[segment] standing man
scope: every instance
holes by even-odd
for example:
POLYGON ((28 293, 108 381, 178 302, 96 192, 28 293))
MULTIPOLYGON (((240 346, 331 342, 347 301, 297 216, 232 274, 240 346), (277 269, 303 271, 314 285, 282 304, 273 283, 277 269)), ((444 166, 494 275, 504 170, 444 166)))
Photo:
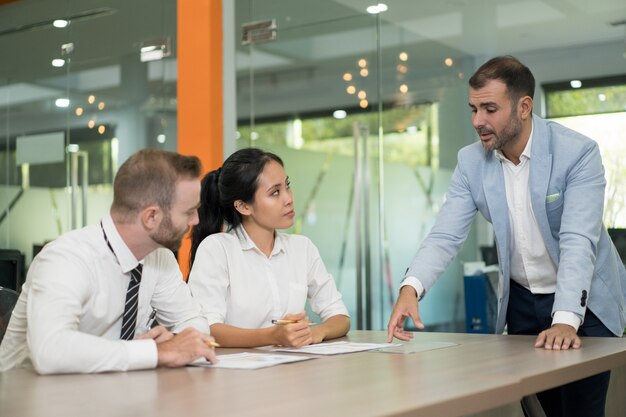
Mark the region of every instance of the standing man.
POLYGON ((131 156, 120 168, 114 183, 114 197, 110 213, 97 223, 61 236, 44 248, 33 261, 0 349, 0 371, 31 363, 39 374, 66 373, 83 373, 183 366, 200 357, 216 362, 207 321, 183 280, 172 250, 177 250, 185 233, 198 222, 201 164, 197 158, 154 149, 144 149, 131 156), (162 326, 149 327, 155 317, 162 326))
MULTIPOLYGON (((529 69, 512 56, 495 57, 482 65, 470 79, 469 105, 472 113, 472 123, 481 140, 464 148, 458 153, 458 163, 436 223, 424 241, 408 270, 400 290, 400 294, 388 324, 388 338, 410 339, 412 334, 404 330, 404 322, 409 315, 417 328, 423 328, 417 305, 453 258, 466 238, 477 210, 493 225, 499 257, 500 275, 496 332, 503 333, 506 323, 509 334, 537 335, 534 347, 555 350, 565 350, 582 346, 580 336, 621 336, 626 325, 626 272, 602 222, 605 182, 603 167, 597 143, 588 138, 553 122, 532 115, 535 80, 529 69)), ((547 416, 604 416, 604 408, 610 373, 605 373, 537 394, 547 416)))

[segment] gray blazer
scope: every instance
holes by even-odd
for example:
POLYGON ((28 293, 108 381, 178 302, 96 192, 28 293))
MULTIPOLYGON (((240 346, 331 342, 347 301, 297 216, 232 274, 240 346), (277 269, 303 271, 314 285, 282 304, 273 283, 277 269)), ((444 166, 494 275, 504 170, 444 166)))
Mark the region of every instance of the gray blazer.
MULTIPOLYGON (((626 271, 602 221, 605 186, 604 170, 597 143, 586 137, 556 123, 533 116, 533 142, 531 150, 529 182, 533 211, 550 256, 557 267, 557 283, 553 311, 567 311, 575 313, 583 320, 588 306, 610 330, 620 337, 626 326, 626 271)), ((449 264, 466 238, 477 210, 493 225, 499 260, 498 313, 495 332, 500 333, 504 330, 510 286, 509 219, 502 165, 492 151, 485 151, 481 143, 477 142, 460 150, 456 167, 447 194, 434 227, 422 243, 406 274, 418 278, 427 292, 449 264)))

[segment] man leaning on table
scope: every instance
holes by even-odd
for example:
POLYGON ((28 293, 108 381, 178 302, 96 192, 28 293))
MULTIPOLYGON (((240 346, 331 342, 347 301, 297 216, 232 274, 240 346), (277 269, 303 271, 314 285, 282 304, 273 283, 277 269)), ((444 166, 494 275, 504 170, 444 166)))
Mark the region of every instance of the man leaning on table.
MULTIPOLYGON (((453 258, 466 238, 477 210, 493 225, 499 257, 500 275, 496 332, 503 332, 505 325, 509 334, 537 335, 534 346, 551 350, 565 350, 582 347, 580 336, 621 336, 626 325, 626 272, 602 222, 605 183, 604 172, 598 146, 594 141, 562 126, 533 115, 534 78, 529 69, 512 56, 493 58, 479 68, 470 80, 469 106, 472 113, 472 123, 479 136, 478 142, 461 149, 445 202, 432 229, 409 267, 388 325, 388 338, 407 340, 412 336, 402 328, 407 317, 411 317, 416 327, 423 328, 417 305, 453 258)), ((547 416, 603 416, 610 372, 604 373, 536 394, 547 416)))
POLYGON ((207 321, 183 280, 172 250, 177 250, 186 231, 198 222, 197 209, 200 203, 200 184, 201 164, 197 158, 154 149, 144 149, 131 156, 120 168, 114 182, 114 196, 110 214, 97 223, 65 234, 46 246, 34 259, 0 348, 0 370, 6 370, 31 363, 39 374, 121 371, 151 368, 158 366, 172 367, 183 366, 200 357, 216 361, 207 321), (149 329, 153 316, 162 325, 149 329))

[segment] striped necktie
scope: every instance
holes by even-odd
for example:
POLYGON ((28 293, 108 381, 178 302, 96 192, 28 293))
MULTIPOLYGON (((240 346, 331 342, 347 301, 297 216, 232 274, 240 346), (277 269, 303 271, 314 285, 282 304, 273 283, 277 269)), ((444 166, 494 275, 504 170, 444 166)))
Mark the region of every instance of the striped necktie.
POLYGON ((138 263, 138 266, 131 271, 131 276, 126 295, 126 300, 122 322, 121 337, 122 340, 130 340, 134 339, 137 318, 138 300, 138 295, 142 274, 143 265, 138 263))
MULTIPOLYGON (((143 265, 140 262, 130 273, 130 279, 127 291, 124 312, 122 318, 122 325, 120 338, 123 340, 131 340, 134 338, 136 326, 138 306, 138 296, 139 288, 142 276, 143 265)), ((111 245, 101 222, 100 224, 102 229, 105 241, 113 254, 116 255, 111 245)))

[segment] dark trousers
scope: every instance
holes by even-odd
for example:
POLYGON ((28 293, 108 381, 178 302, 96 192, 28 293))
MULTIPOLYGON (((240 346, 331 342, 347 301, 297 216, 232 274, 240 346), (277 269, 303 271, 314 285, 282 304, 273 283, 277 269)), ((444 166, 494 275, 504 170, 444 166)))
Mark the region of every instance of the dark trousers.
MULTIPOLYGON (((605 402, 610 378, 610 371, 603 373, 538 393, 537 396, 547 417, 604 417, 605 402)), ((521 285, 511 281, 511 286, 507 316, 507 322, 508 334, 529 335, 535 335, 551 327, 552 320, 551 316, 554 299, 554 294, 533 294, 521 285)), ((615 337, 588 308, 583 322, 578 331, 578 336, 615 337)))

